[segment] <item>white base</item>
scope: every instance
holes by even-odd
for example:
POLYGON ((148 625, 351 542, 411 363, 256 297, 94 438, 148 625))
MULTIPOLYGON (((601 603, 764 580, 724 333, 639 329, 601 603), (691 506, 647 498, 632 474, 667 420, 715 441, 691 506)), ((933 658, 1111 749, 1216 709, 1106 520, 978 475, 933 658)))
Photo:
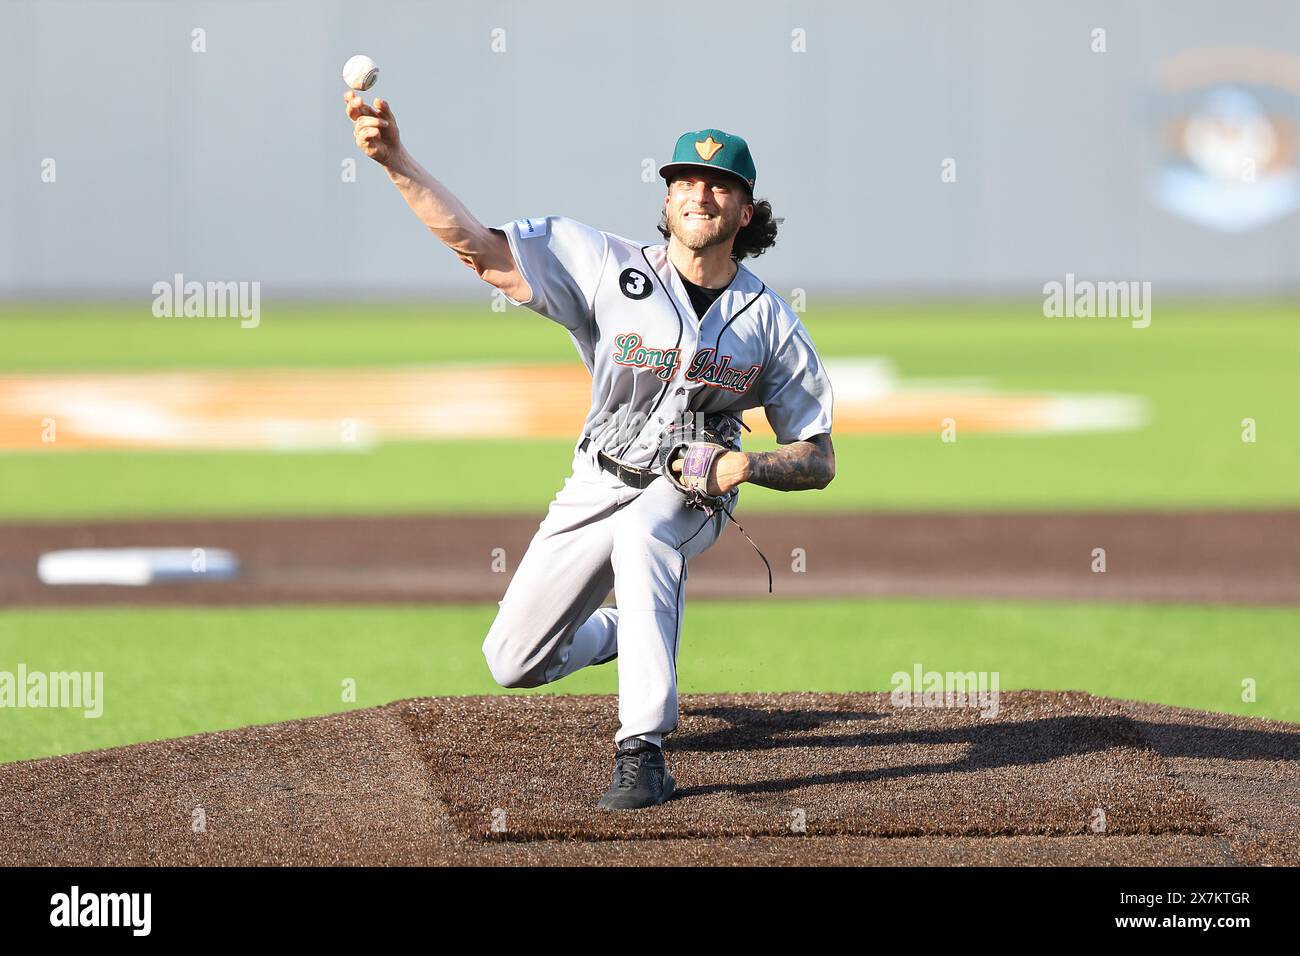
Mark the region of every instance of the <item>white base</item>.
POLYGON ((49 552, 39 558, 37 570, 40 580, 47 585, 87 584, 100 585, 142 586, 165 581, 180 581, 227 580, 236 576, 239 564, 232 552, 220 549, 180 548, 117 548, 113 549, 83 549, 49 552))

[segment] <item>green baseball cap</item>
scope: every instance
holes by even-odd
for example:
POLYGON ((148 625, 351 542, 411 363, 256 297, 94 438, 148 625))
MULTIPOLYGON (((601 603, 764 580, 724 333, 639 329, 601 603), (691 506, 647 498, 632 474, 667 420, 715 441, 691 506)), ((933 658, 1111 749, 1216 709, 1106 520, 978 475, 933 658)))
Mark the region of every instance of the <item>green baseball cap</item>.
POLYGON ((756 169, 747 143, 743 138, 715 128, 684 132, 677 140, 672 159, 660 167, 659 174, 667 180, 680 168, 692 167, 729 173, 744 181, 752 192, 756 176, 756 169))

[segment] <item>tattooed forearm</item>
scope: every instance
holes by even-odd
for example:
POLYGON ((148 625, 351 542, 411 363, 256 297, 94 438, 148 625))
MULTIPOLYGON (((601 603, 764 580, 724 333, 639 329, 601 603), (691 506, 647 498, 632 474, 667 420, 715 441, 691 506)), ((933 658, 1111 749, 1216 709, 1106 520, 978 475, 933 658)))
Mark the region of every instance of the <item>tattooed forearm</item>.
POLYGON ((788 491, 826 488, 835 475, 834 451, 829 434, 822 434, 805 441, 796 442, 785 446, 774 452, 752 453, 747 454, 746 481, 773 489, 788 491))

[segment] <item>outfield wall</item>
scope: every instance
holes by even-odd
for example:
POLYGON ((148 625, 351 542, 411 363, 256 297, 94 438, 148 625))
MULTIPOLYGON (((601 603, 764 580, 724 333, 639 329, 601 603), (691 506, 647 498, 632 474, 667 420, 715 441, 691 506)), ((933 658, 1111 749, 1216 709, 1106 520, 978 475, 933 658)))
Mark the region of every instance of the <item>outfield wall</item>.
POLYGON ((682 129, 715 125, 748 135, 759 165, 759 189, 787 219, 780 247, 757 264, 781 291, 874 288, 1034 290, 1062 276, 1153 280, 1159 292, 1195 288, 1296 290, 1300 273, 1300 6, 1280 1, 1045 4, 1027 0, 802 5, 789 2, 610 4, 587 0, 539 3, 237 2, 219 4, 6 0, 0 42, 13 104, 0 161, 0 295, 139 294, 172 277, 263 282, 265 293, 359 289, 465 295, 478 287, 468 270, 435 246, 376 168, 357 154, 341 110, 340 65, 354 51, 373 54, 409 146, 487 222, 560 212, 621 234, 652 240, 662 188, 650 173, 682 129), (359 158, 356 182, 343 181, 350 158, 359 158))

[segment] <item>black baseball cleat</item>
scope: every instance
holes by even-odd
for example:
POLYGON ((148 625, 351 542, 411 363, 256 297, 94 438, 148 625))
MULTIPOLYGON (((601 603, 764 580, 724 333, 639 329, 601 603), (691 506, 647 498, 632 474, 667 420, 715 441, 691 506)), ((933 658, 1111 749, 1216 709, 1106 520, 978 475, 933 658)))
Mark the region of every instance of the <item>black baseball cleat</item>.
POLYGON ((675 780, 667 770, 661 748, 638 738, 631 738, 623 742, 616 754, 611 786, 597 804, 598 808, 609 810, 624 810, 639 809, 659 805, 668 800, 675 790, 675 780))

